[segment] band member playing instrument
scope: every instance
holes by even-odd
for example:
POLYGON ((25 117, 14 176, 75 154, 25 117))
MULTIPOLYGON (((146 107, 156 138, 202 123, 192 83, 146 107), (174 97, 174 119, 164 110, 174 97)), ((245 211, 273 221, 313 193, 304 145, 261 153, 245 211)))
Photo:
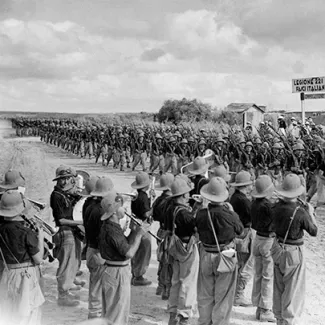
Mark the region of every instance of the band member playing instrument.
MULTIPOLYGON (((0 200, 2 195, 6 190, 14 189, 18 190, 20 186, 23 190, 25 186, 25 179, 19 171, 14 170, 10 170, 5 173, 3 182, 1 183, 0 184, 0 200)), ((1 280, 1 275, 5 266, 3 264, 0 258, 0 278, 1 280)), ((1 215, 0 218, 0 227, 4 219, 1 215)))
POLYGON ((86 257, 87 261, 87 265, 90 275, 89 287, 88 314, 89 319, 101 317, 102 313, 102 278, 104 261, 99 252, 98 240, 100 231, 102 224, 101 217, 104 213, 101 204, 102 198, 112 190, 114 186, 110 178, 106 177, 102 177, 97 180, 94 190, 90 194, 93 198, 93 203, 88 206, 84 214, 84 224, 87 241, 87 252, 86 257))
POLYGON ((78 297, 70 292, 74 285, 74 280, 76 276, 79 266, 81 254, 81 242, 77 238, 74 230, 77 225, 81 225, 83 221, 73 221, 73 208, 77 199, 76 195, 70 194, 70 191, 73 186, 73 179, 76 175, 74 171, 69 167, 61 166, 56 169, 56 176, 52 181, 58 181, 50 197, 50 202, 56 226, 61 230, 52 238, 56 246, 54 250, 54 256, 59 260, 59 266, 56 274, 58 286, 58 304, 64 306, 75 306, 79 304, 78 297))
POLYGON ((170 290, 170 294, 168 302, 168 310, 170 316, 168 325, 182 325, 189 324, 189 319, 192 315, 197 299, 197 284, 199 260, 197 241, 195 235, 195 222, 194 213, 188 204, 191 188, 185 180, 177 176, 171 186, 172 198, 165 211, 164 227, 169 233, 165 240, 168 240, 169 253, 173 258, 173 266, 172 285, 170 290))
POLYGON ((204 185, 201 190, 202 197, 210 202, 206 209, 202 209, 197 212, 196 223, 197 229, 201 243, 199 247, 200 253, 200 264, 198 284, 198 295, 199 325, 221 324, 228 325, 235 295, 237 272, 237 260, 234 240, 236 236, 241 234, 244 228, 237 214, 229 203, 224 203, 228 198, 229 194, 226 182, 220 177, 213 177, 208 184, 204 185), (232 255, 228 258, 229 264, 229 269, 221 270, 221 255, 231 249, 232 255))
MULTIPOLYGON (((203 157, 196 157, 192 164, 188 167, 188 171, 190 175, 194 175, 195 176, 193 181, 194 185, 194 189, 191 190, 190 195, 191 196, 196 194, 200 194, 200 189, 201 189, 203 185, 207 184, 209 181, 205 176, 206 172, 208 171, 209 165, 205 160, 203 157)), ((193 207, 196 201, 192 199, 188 202, 190 202, 191 207, 193 207)))
MULTIPOLYGON (((150 184, 150 180, 149 175, 145 172, 139 172, 136 176, 135 181, 131 185, 131 187, 137 190, 138 194, 136 199, 131 202, 131 210, 135 217, 141 221, 148 221, 152 214, 152 210, 150 207, 150 200, 146 192, 149 188, 150 184)), ((148 280, 143 277, 147 270, 149 266, 151 257, 151 237, 149 234, 145 234, 142 238, 139 248, 136 253, 131 262, 132 268, 132 285, 137 286, 141 286, 150 285, 151 281, 148 280)))
POLYGON ((317 225, 314 214, 314 210, 310 204, 302 205, 297 199, 305 190, 298 175, 294 174, 288 174, 281 185, 276 188, 277 193, 281 198, 275 205, 272 210, 273 224, 273 228, 276 234, 276 239, 272 251, 272 255, 274 263, 273 310, 278 325, 293 325, 298 324, 301 315, 304 309, 305 294, 306 286, 306 269, 304 249, 304 230, 312 236, 317 236, 317 225))
MULTIPOLYGON (((158 286, 156 290, 156 295, 161 295, 163 300, 168 300, 171 285, 172 273, 172 259, 169 254, 168 250, 163 243, 158 243, 158 247, 157 252, 159 265, 157 274, 158 276, 158 286)), ((174 180, 174 175, 170 173, 167 173, 161 176, 159 184, 154 188, 158 191, 163 191, 161 195, 156 199, 153 205, 153 214, 152 216, 154 221, 158 221, 160 223, 160 227, 157 233, 158 238, 164 238, 165 234, 164 227, 164 209, 166 204, 168 204, 170 196, 172 195, 170 188, 174 180)))
POLYGON ((127 325, 130 311, 131 286, 130 285, 131 281, 130 259, 134 257, 140 245, 142 237, 146 235, 149 224, 138 227, 133 224, 130 235, 126 238, 119 222, 124 216, 124 212, 122 199, 115 191, 111 191, 103 199, 101 203, 104 213, 102 217, 103 225, 100 232, 99 241, 99 246, 101 257, 105 260, 104 271, 102 277, 103 295, 103 310, 102 315, 109 324, 127 325))
POLYGON ((253 236, 251 228, 251 203, 248 197, 252 189, 252 185, 251 174, 246 171, 240 171, 235 178, 235 183, 230 183, 231 186, 235 187, 235 191, 230 200, 230 204, 232 205, 234 210, 238 215, 244 227, 244 233, 236 239, 236 248, 238 256, 238 272, 236 294, 234 304, 238 306, 248 306, 251 304, 245 296, 244 291, 246 286, 252 275, 253 262, 252 247, 252 242, 253 236))
POLYGON ((273 275, 273 260, 271 255, 271 251, 274 241, 275 234, 272 230, 272 204, 270 199, 274 191, 274 186, 271 178, 267 175, 262 175, 257 178, 254 189, 251 194, 254 199, 251 206, 252 228, 257 232, 253 242, 253 253, 255 260, 255 270, 252 295, 252 304, 257 307, 256 314, 256 319, 265 322, 276 322, 272 310, 272 297, 273 275))
POLYGON ((2 195, 0 203, 0 215, 4 217, 4 221, 0 229, 0 258, 4 265, 4 270, 0 282, 0 307, 1 321, 7 324, 12 324, 35 325, 41 324, 41 319, 40 306, 45 302, 41 289, 39 281, 41 276, 40 265, 43 260, 44 246, 43 248, 44 238, 42 229, 38 227, 38 234, 31 229, 24 226, 24 221, 22 217, 28 210, 29 204, 18 191, 13 190, 9 190, 2 195))

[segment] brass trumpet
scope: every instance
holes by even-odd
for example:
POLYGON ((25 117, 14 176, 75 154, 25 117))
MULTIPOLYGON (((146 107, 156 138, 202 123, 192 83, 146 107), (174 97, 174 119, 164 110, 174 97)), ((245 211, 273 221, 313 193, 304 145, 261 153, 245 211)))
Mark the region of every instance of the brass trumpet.
POLYGON ((40 218, 39 216, 35 215, 32 217, 37 220, 40 224, 43 229, 48 235, 53 236, 60 230, 56 227, 54 227, 49 224, 40 218))
POLYGON ((201 195, 197 194, 194 194, 189 198, 195 200, 197 202, 202 203, 203 199, 201 195))
POLYGON ((46 204, 44 203, 39 202, 28 198, 26 198, 31 204, 32 202, 32 205, 36 206, 38 209, 43 210, 46 206, 46 204))
POLYGON ((117 193, 122 196, 127 196, 131 197, 131 200, 134 201, 137 199, 138 193, 117 193))

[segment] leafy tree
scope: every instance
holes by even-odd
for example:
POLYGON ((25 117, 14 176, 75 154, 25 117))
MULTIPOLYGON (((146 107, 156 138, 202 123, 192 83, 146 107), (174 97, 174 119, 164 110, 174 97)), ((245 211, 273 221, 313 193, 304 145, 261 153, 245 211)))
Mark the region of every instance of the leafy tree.
POLYGON ((191 100, 184 98, 181 100, 174 100, 170 99, 166 100, 157 115, 158 122, 171 122, 177 124, 184 122, 197 122, 211 118, 211 105, 201 102, 196 99, 191 100))

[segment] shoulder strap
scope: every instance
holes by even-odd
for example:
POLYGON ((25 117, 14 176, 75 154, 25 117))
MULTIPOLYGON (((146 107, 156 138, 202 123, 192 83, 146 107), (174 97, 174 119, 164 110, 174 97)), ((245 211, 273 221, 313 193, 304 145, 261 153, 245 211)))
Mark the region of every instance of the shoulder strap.
MULTIPOLYGON (((20 263, 13 253, 12 252, 8 246, 2 235, 0 233, 0 237, 2 241, 8 250, 9 252, 17 263, 18 264, 20 265, 20 263)), ((0 250, 2 258, 6 267, 7 270, 8 268, 8 267, 4 257, 3 252, 0 246, 0 250)))
POLYGON ((210 212, 208 206, 207 209, 208 217, 212 230, 217 246, 219 252, 221 252, 220 247, 217 236, 215 230, 212 220, 210 212))
POLYGON ((54 190, 54 192, 58 194, 64 198, 66 206, 67 208, 69 206, 70 200, 66 197, 67 196, 62 193, 58 191, 54 190))
POLYGON ((292 216, 291 216, 289 225, 284 238, 283 243, 284 245, 286 241, 288 236, 289 232, 290 229, 292 224, 297 212, 300 207, 298 206, 297 206, 294 211, 292 216))
POLYGON ((177 214, 182 210, 186 208, 185 207, 179 206, 178 206, 174 209, 173 216, 173 224, 172 233, 174 234, 176 226, 175 222, 177 214))

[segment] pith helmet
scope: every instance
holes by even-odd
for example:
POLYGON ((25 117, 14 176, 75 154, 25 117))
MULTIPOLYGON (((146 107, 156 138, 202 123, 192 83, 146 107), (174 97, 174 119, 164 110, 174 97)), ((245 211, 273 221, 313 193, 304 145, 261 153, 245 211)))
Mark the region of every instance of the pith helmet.
POLYGON ((250 185, 253 183, 251 178, 251 174, 249 172, 245 171, 241 171, 239 172, 238 172, 235 178, 235 182, 230 184, 232 186, 237 187, 250 185))
POLYGON ((19 171, 14 170, 10 170, 4 174, 4 181, 0 184, 0 188, 5 189, 14 189, 20 187, 24 187, 25 185, 25 179, 19 171))
POLYGON ((99 179, 99 176, 90 176, 88 180, 86 181, 85 186, 81 193, 79 194, 86 196, 90 195, 91 192, 95 190, 96 184, 96 183, 99 179))
POLYGON ((146 187, 150 185, 150 178, 148 174, 149 173, 143 172, 139 172, 136 176, 135 180, 131 185, 132 188, 137 189, 141 189, 146 187))
POLYGON ((191 189, 185 180, 179 177, 177 177, 171 185, 172 198, 173 197, 175 197, 183 195, 190 192, 191 190, 191 189))
POLYGON ((167 174, 162 175, 159 181, 159 185, 155 186, 155 189, 159 191, 164 191, 169 189, 169 191, 172 183, 173 183, 174 179, 174 175, 170 173, 165 173, 167 174))
POLYGON ((117 194, 115 190, 110 190, 103 198, 101 202, 101 206, 103 209, 104 213, 102 217, 101 218, 102 222, 110 218, 113 214, 119 208, 123 205, 123 198, 119 195, 117 194))
POLYGON ((193 162, 188 168, 188 172, 193 175, 199 175, 204 173, 208 170, 209 166, 209 165, 205 160, 203 157, 196 157, 193 162))
POLYGON ((21 214, 29 209, 31 205, 28 201, 24 199, 21 193, 15 190, 7 190, 2 196, 0 203, 0 215, 4 217, 12 217, 12 218, 21 214))
POLYGON ((209 183, 203 186, 200 191, 201 196, 206 199, 213 202, 223 202, 228 198, 229 194, 227 187, 227 185, 224 179, 220 177, 213 177, 209 182, 209 183))
POLYGON ((274 186, 271 179, 268 175, 261 175, 256 179, 255 186, 255 187, 252 192, 251 195, 256 198, 261 198, 269 196, 273 193, 274 189, 274 186))
POLYGON ((305 188, 301 183, 301 181, 298 175, 291 173, 284 178, 284 179, 281 185, 277 187, 276 188, 276 192, 281 196, 287 198, 295 198, 299 196, 304 193, 305 189, 305 188))
POLYGON ((93 196, 103 197, 107 195, 107 193, 111 191, 114 187, 114 185, 111 179, 108 177, 103 176, 98 179, 96 183, 95 188, 93 191, 91 191, 90 195, 93 196))
POLYGON ((219 165, 217 166, 211 170, 210 171, 214 177, 220 177, 226 181, 227 183, 231 178, 231 177, 228 172, 224 166, 225 165, 219 165))

